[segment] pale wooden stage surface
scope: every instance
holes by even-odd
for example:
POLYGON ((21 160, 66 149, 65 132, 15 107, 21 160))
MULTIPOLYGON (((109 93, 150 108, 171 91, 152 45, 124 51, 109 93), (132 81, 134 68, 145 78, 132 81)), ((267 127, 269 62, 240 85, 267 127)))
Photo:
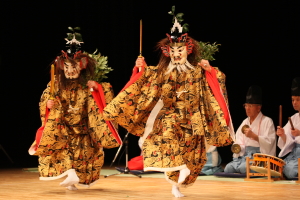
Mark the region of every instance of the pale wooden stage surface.
POLYGON ((240 181, 229 181, 223 178, 219 180, 197 180, 194 185, 188 188, 182 188, 181 192, 186 196, 181 198, 175 198, 171 193, 171 185, 163 178, 152 178, 145 176, 140 178, 130 175, 124 175, 112 176, 105 179, 102 175, 100 180, 95 185, 90 188, 79 187, 78 191, 69 191, 59 185, 65 178, 52 181, 40 181, 38 178, 38 173, 22 171, 22 169, 0 169, 0 199, 43 200, 104 200, 137 199, 142 200, 146 199, 165 200, 179 199, 183 200, 200 199, 206 200, 215 199, 220 199, 245 200, 250 199, 261 200, 271 199, 273 200, 300 199, 300 184, 292 183, 285 184, 275 183, 252 182, 240 181))

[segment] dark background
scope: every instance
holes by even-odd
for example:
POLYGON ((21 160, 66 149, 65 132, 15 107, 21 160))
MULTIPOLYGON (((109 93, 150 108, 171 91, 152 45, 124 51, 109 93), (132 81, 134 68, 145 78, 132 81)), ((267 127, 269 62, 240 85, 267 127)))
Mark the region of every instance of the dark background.
MULTIPOLYGON (((291 104, 290 88, 293 77, 300 76, 299 63, 299 10, 298 1, 279 0, 241 1, 207 1, 143 0, 139 1, 129 0, 119 1, 115 0, 105 1, 101 0, 93 1, 25 1, 3 0, 0 5, 1 17, 1 53, 0 57, 1 71, 1 122, 0 143, 15 163, 11 163, 2 150, 0 150, 0 167, 37 167, 38 163, 36 156, 30 156, 27 151, 34 139, 36 130, 41 126, 38 105, 40 97, 50 79, 49 70, 49 65, 62 50, 66 50, 65 41, 68 26, 74 27, 79 26, 84 40, 83 50, 92 53, 97 47, 102 55, 108 56, 108 64, 114 69, 106 80, 112 84, 116 95, 128 81, 136 59, 139 53, 139 20, 143 19, 143 54, 148 65, 154 65, 158 63, 159 54, 155 51, 154 47, 159 40, 165 37, 172 25, 171 21, 172 17, 167 14, 173 4, 176 8, 175 13, 184 12, 184 22, 190 25, 189 35, 198 40, 206 42, 216 42, 221 44, 220 51, 215 56, 216 60, 210 63, 220 68, 227 76, 227 88, 229 96, 230 110, 235 130, 246 117, 243 105, 248 87, 254 84, 261 85, 263 92, 263 113, 273 119, 275 125, 278 125, 278 113, 279 105, 283 105, 283 123, 287 123, 287 117, 295 113, 291 104)), ((140 151, 137 144, 137 137, 130 135, 129 140, 129 158, 139 155, 140 151)), ((229 147, 218 148, 224 163, 230 162, 232 154, 229 147)), ((109 165, 118 149, 106 150, 105 163, 109 165)), ((121 128, 120 133, 122 139, 127 132, 121 128)), ((125 162, 123 156, 121 162, 125 162)))

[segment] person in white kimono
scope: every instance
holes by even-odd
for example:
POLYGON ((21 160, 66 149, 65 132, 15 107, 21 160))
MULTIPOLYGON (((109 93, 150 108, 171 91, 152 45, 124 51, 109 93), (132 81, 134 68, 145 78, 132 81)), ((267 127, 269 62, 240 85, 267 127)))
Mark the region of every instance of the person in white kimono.
POLYGON ((219 172, 223 172, 224 171, 221 165, 222 161, 221 157, 219 154, 216 146, 210 145, 206 143, 206 155, 207 159, 206 163, 203 168, 202 167, 201 173, 207 175, 212 175, 219 172))
POLYGON ((300 158, 300 77, 298 77, 293 80, 292 85, 291 91, 292 101, 293 108, 298 112, 292 116, 291 119, 294 129, 292 127, 289 121, 282 129, 279 125, 277 128, 277 135, 279 136, 278 141, 278 146, 281 150, 280 154, 279 152, 279 157, 283 157, 290 153, 284 160, 286 163, 284 166, 283 173, 288 179, 297 177, 298 175, 298 158, 300 158))
POLYGON ((247 117, 242 123, 238 129, 236 133, 236 139, 235 144, 240 145, 241 149, 240 153, 233 153, 233 161, 227 164, 224 170, 225 173, 237 173, 246 174, 246 157, 250 157, 252 159, 254 153, 260 153, 275 156, 276 152, 276 134, 274 126, 272 119, 262 114, 261 110, 262 104, 262 92, 260 87, 254 85, 249 88, 246 98, 246 101, 244 105, 247 117), (244 128, 243 129, 244 125, 248 125, 248 128, 244 128))

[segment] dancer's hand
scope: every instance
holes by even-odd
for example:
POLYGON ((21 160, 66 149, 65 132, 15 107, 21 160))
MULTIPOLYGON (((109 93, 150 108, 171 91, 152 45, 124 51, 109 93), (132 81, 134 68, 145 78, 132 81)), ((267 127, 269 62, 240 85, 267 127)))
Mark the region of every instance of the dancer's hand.
POLYGON ((143 69, 141 68, 145 68, 147 65, 145 61, 144 57, 138 57, 135 64, 135 67, 138 67, 139 71, 139 72, 143 69))
POLYGON ((202 59, 202 60, 197 64, 203 68, 201 69, 207 70, 205 71, 211 72, 211 67, 209 61, 207 60, 202 59))
POLYGON ((93 81, 89 80, 86 85, 90 88, 93 88, 94 90, 98 90, 98 86, 95 81, 93 81))
POLYGON ((48 100, 46 105, 48 109, 51 109, 54 105, 54 101, 52 100, 48 100))

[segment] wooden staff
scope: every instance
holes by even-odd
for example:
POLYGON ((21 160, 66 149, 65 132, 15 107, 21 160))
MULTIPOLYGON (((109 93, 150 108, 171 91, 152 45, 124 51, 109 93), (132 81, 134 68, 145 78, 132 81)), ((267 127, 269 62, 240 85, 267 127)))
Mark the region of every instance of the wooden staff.
POLYGON ((288 117, 288 119, 290 123, 292 130, 295 130, 292 122, 290 117, 288 117))
POLYGON ((280 105, 279 108, 279 125, 282 129, 282 105, 280 105))
POLYGON ((54 98, 54 89, 55 85, 54 87, 55 83, 55 76, 54 72, 55 68, 53 64, 51 66, 51 76, 50 91, 50 99, 53 100, 54 98))
POLYGON ((139 53, 139 57, 142 57, 142 20, 140 20, 140 46, 139 53))

